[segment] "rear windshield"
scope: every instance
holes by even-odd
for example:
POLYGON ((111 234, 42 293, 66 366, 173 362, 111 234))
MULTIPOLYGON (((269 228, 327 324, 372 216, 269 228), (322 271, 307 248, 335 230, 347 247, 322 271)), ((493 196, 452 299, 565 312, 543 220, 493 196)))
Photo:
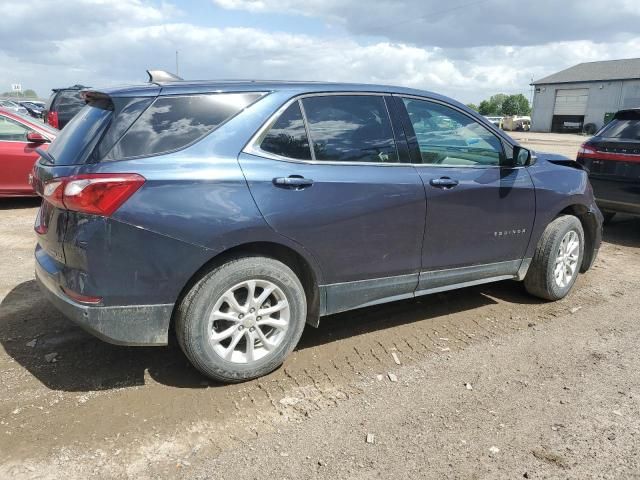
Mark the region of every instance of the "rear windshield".
POLYGON ((71 116, 84 107, 85 103, 83 99, 81 98, 79 90, 60 91, 52 106, 52 110, 57 111, 60 116, 71 116))
POLYGON ((607 138, 614 138, 622 140, 633 140, 637 141, 640 140, 640 118, 638 119, 615 119, 605 126, 599 134, 600 137, 607 138))
POLYGON ((49 147, 48 152, 53 159, 56 165, 68 165, 84 163, 100 138, 109 122, 113 111, 87 105, 75 116, 59 134, 49 147))

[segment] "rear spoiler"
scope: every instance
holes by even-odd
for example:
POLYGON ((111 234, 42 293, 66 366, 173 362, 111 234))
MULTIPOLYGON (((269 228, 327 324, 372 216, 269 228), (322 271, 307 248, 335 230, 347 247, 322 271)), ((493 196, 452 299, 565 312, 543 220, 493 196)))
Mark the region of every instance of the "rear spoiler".
POLYGON ((147 74, 149 75, 148 83, 157 83, 168 82, 183 81, 183 78, 169 72, 162 70, 147 70, 147 74))
POLYGON ((81 97, 85 102, 85 103, 95 107, 101 108, 105 110, 113 110, 114 108, 112 98, 108 94, 101 92, 93 90, 84 90, 79 93, 81 97))

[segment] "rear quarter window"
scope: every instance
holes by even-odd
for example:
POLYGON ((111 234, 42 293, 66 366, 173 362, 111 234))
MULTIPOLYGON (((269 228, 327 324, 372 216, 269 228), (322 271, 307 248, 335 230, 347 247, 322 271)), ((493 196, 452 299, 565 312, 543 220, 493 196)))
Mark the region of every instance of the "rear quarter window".
POLYGON ((158 97, 138 118, 106 157, 105 160, 118 160, 136 157, 156 155, 172 152, 188 146, 209 133, 224 122, 261 97, 263 93, 221 93, 219 94, 207 94, 158 97))

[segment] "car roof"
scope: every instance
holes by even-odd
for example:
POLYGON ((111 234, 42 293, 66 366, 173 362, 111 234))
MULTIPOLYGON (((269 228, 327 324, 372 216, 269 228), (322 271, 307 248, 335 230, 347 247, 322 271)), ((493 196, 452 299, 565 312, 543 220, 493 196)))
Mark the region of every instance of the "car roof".
POLYGON ((349 92, 365 92, 412 95, 445 101, 459 106, 463 105, 448 97, 433 92, 406 87, 375 84, 357 83, 347 83, 312 81, 301 81, 225 79, 221 80, 188 80, 164 82, 156 82, 143 84, 116 86, 104 88, 91 88, 86 90, 97 91, 112 96, 143 96, 170 95, 223 92, 268 91, 289 91, 293 94, 314 93, 349 92))

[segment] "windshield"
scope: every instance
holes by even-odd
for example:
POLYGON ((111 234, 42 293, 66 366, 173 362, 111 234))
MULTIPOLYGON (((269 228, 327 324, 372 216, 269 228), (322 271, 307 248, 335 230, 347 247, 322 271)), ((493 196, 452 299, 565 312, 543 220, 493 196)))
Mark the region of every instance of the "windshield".
POLYGON ((72 119, 60 133, 48 149, 49 154, 54 158, 56 165, 67 165, 83 163, 91 152, 108 124, 113 111, 87 105, 72 119))

